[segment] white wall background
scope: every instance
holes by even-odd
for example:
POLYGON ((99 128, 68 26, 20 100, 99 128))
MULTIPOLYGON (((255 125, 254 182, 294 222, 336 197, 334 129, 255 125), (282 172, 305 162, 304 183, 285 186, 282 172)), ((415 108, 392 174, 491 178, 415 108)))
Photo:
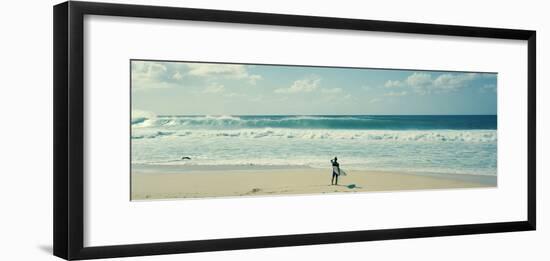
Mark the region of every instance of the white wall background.
MULTIPOLYGON (((391 0, 373 2, 344 0, 332 1, 279 0, 273 1, 234 0, 230 1, 216 0, 159 0, 155 1, 137 0, 123 0, 118 2, 281 13, 417 22, 528 29, 535 29, 538 33, 538 81, 538 116, 538 231, 527 232, 403 240, 250 250, 132 258, 126 260, 237 260, 339 260, 343 259, 398 260, 549 260, 550 252, 547 246, 550 239, 549 208, 550 193, 545 188, 550 188, 550 181, 544 175, 549 171, 550 139, 543 133, 550 133, 550 120, 544 116, 550 113, 550 104, 548 100, 550 92, 543 87, 550 84, 550 77, 542 73, 550 65, 550 53, 544 46, 550 46, 550 20, 546 18, 547 8, 544 1, 516 1, 512 2, 463 0, 459 1, 391 0)), ((0 60, 0 112, 3 113, 0 128, 0 201, 0 260, 58 260, 51 255, 52 241, 52 19, 52 6, 60 1, 27 0, 5 3, 0 14, 0 60)))

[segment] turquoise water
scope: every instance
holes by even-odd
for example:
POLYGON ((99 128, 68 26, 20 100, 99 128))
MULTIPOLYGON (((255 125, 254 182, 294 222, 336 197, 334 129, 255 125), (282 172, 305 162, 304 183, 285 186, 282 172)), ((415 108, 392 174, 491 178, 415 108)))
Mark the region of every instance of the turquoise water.
POLYGON ((497 153, 497 117, 493 115, 425 116, 379 116, 357 115, 322 116, 210 116, 132 115, 132 162, 137 164, 160 165, 248 165, 267 166, 288 165, 321 168, 330 167, 330 159, 337 155, 344 169, 392 170, 416 172, 429 172, 463 174, 496 175, 497 153), (192 160, 179 160, 184 156, 188 156, 192 160))

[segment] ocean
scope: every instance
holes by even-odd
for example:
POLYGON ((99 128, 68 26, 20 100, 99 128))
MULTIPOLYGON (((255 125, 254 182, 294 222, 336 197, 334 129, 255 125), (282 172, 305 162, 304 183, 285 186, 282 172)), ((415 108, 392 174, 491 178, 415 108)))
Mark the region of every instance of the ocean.
POLYGON ((261 167, 294 166, 330 169, 330 159, 337 156, 342 168, 348 170, 372 170, 474 175, 497 175, 497 115, 468 115, 420 116, 402 115, 382 116, 360 115, 299 115, 212 116, 204 115, 190 116, 168 115, 155 115, 148 113, 133 113, 131 123, 132 164, 153 165, 222 166, 256 166, 261 167), (188 156, 191 160, 181 160, 188 156))

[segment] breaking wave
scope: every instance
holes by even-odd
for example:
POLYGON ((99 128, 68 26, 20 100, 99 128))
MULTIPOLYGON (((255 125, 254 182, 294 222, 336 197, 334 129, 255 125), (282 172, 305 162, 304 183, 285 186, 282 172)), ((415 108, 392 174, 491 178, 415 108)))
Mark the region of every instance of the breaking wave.
POLYGON ((148 115, 144 113, 138 113, 132 115, 132 128, 155 127, 163 127, 177 129, 231 129, 254 128, 279 128, 302 129, 369 129, 392 130, 419 130, 442 129, 468 130, 471 129, 496 129, 496 116, 492 115, 482 115, 466 116, 462 115, 450 116, 368 116, 362 115, 340 116, 207 116, 160 116, 148 115))
POLYGON ((164 131, 153 129, 140 129, 132 131, 132 139, 155 138, 168 136, 179 137, 194 138, 198 139, 203 138, 229 138, 252 139, 291 139, 320 140, 324 139, 331 140, 356 140, 361 141, 424 142, 468 142, 472 143, 487 142, 496 142, 498 133, 494 130, 426 130, 408 131, 388 130, 384 131, 376 130, 314 130, 308 129, 304 130, 296 129, 269 129, 249 129, 227 130, 193 130, 171 131, 164 131))

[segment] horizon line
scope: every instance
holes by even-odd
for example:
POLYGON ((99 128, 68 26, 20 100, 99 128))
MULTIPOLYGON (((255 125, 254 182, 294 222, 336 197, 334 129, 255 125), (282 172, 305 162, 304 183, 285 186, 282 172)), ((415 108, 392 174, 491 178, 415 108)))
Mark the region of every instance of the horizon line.
POLYGON ((215 116, 498 116, 498 114, 157 114, 157 116, 215 116))

